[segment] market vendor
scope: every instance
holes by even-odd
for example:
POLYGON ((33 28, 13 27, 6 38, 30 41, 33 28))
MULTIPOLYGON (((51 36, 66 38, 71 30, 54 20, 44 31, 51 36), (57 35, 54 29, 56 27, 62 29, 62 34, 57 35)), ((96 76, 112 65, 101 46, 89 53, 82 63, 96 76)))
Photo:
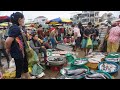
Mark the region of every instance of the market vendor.
MULTIPOLYGON (((36 52, 38 56, 41 55, 39 53, 43 52, 44 56, 44 60, 45 64, 47 61, 47 57, 46 48, 41 44, 40 43, 38 40, 38 35, 34 34, 33 36, 32 34, 32 39, 30 41, 30 47, 36 52)), ((40 59, 41 58, 39 58, 39 59, 40 59)))

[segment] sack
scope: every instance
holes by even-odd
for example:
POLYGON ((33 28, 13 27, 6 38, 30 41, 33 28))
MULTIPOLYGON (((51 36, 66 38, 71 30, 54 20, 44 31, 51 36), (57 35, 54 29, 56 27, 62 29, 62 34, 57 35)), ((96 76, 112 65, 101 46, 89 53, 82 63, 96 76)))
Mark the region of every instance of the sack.
POLYGON ((92 44, 92 41, 90 37, 89 37, 87 41, 87 45, 86 46, 87 48, 91 48, 92 44))

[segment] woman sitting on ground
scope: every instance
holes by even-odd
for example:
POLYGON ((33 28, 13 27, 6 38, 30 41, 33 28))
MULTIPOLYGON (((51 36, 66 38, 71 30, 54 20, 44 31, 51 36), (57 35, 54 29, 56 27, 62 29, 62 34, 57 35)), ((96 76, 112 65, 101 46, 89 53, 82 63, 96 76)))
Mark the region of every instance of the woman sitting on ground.
POLYGON ((44 54, 44 60, 45 64, 47 61, 47 57, 46 48, 41 44, 40 43, 38 40, 38 35, 34 34, 32 37, 32 39, 30 41, 30 46, 37 54, 38 56, 39 54, 39 53, 43 52, 44 54))

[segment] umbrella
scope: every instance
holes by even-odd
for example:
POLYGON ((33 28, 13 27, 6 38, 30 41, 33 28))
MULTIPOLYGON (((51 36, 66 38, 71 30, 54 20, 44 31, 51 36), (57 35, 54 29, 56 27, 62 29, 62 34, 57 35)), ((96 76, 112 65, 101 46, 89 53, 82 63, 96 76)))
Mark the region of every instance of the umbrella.
POLYGON ((8 26, 8 23, 1 23, 0 26, 4 26, 2 27, 6 26, 4 27, 8 26))
POLYGON ((72 22, 72 20, 61 18, 56 18, 51 20, 47 23, 51 24, 55 24, 64 23, 72 22))
POLYGON ((0 16, 0 23, 6 22, 10 22, 10 17, 8 16, 0 16))

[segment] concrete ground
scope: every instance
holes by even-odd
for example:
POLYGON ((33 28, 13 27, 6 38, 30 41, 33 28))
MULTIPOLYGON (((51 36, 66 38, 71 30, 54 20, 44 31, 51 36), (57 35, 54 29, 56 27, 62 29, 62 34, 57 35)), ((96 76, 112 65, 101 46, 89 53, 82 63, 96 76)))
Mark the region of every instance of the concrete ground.
MULTIPOLYGON (((49 68, 46 68, 45 72, 44 70, 45 76, 40 79, 49 79, 56 78, 60 76, 60 72, 58 71, 53 71, 49 68)), ((80 58, 80 57, 84 57, 85 53, 82 51, 77 51, 75 52, 79 52, 78 53, 77 57, 80 58)), ((116 78, 114 79, 120 79, 120 69, 117 74, 116 72, 113 76, 116 78)), ((2 60, 3 65, 4 63, 4 67, 7 67, 7 63, 5 58, 3 59, 2 60)), ((2 70, 1 67, 0 70, 2 70)))

